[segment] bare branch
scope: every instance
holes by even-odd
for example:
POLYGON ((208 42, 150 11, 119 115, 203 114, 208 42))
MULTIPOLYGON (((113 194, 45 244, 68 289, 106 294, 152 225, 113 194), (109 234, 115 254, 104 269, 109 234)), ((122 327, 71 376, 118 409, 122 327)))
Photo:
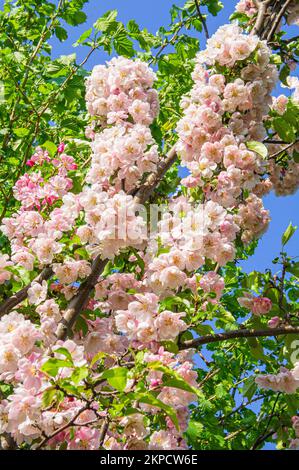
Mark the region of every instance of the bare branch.
POLYGON ((220 342, 238 338, 259 337, 278 336, 282 335, 295 334, 299 334, 299 327, 291 326, 285 326, 273 329, 255 330, 244 329, 236 330, 225 333, 212 334, 186 341, 180 345, 180 349, 195 348, 202 345, 216 342, 220 342))
POLYGON ((202 23, 204 30, 207 41, 208 40, 210 36, 209 37, 209 32, 208 30, 206 21, 202 14, 200 10, 200 6, 198 0, 195 0, 195 4, 198 15, 202 23))

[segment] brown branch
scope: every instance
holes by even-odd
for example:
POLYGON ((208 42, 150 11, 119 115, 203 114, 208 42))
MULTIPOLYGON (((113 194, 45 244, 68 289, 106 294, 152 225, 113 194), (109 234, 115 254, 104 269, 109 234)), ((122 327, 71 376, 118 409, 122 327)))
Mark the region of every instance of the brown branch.
POLYGON ((35 282, 42 283, 43 280, 47 280, 51 277, 52 273, 53 273, 52 268, 48 267, 44 268, 42 272, 29 284, 25 287, 9 298, 0 305, 0 317, 10 312, 16 306, 27 298, 29 288, 31 287, 32 282, 35 282))
POLYGON ((293 0, 286 0, 280 11, 277 16, 275 20, 267 37, 267 42, 270 42, 276 31, 283 16, 287 10, 288 6, 290 5, 293 0))
POLYGON ((102 425, 100 432, 99 441, 99 446, 102 447, 109 427, 109 422, 108 418, 105 418, 102 425))
POLYGON ((150 196, 156 187, 162 179, 167 171, 173 164, 177 158, 176 146, 174 145, 167 154, 165 159, 161 160, 155 172, 149 175, 145 183, 139 187, 136 193, 134 194, 136 203, 142 204, 147 201, 150 196))
POLYGON ((59 324, 56 333, 57 339, 65 339, 69 335, 74 324, 80 313, 86 304, 89 298, 89 296, 95 285, 99 277, 102 273, 108 261, 109 260, 102 260, 100 255, 98 255, 93 264, 91 273, 86 280, 80 287, 77 294, 73 298, 70 302, 63 316, 62 320, 59 324))
POLYGON ((253 29, 252 30, 251 34, 255 34, 259 36, 260 36, 262 31, 264 27, 265 18, 267 13, 267 9, 271 2, 271 0, 267 0, 265 1, 260 1, 256 2, 258 7, 258 12, 255 25, 253 29))
POLYGON ((295 334, 299 334, 299 327, 289 326, 279 327, 274 329, 254 330, 244 329, 236 330, 224 333, 211 334, 190 340, 186 341, 180 345, 180 350, 191 348, 195 348, 202 345, 216 342, 220 342, 238 338, 259 337, 278 336, 282 335, 295 334))
POLYGON ((287 146, 273 154, 268 158, 271 159, 275 159, 281 155, 282 154, 289 149, 290 149, 299 142, 298 141, 297 139, 296 141, 288 144, 287 146))
POLYGON ((35 449, 36 450, 38 450, 42 448, 46 443, 57 435, 65 430, 69 427, 73 425, 76 420, 82 413, 88 409, 89 409, 89 405, 86 405, 77 412, 76 414, 69 422, 62 426, 50 435, 45 437, 41 442, 35 449))
POLYGON ((198 0, 195 0, 195 4, 197 12, 203 26, 206 38, 208 40, 210 36, 209 37, 209 32, 207 26, 206 21, 202 14, 200 10, 200 8, 198 0))
POLYGON ((0 437, 0 450, 4 451, 15 450, 17 449, 17 445, 15 441, 9 433, 4 432, 0 437))

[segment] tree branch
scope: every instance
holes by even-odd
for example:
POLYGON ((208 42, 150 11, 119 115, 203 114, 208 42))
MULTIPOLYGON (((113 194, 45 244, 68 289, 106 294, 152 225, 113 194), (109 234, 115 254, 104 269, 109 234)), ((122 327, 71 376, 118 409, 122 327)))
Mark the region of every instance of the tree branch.
POLYGON ((206 38, 208 40, 210 36, 209 37, 209 32, 208 30, 206 21, 202 14, 200 10, 200 6, 198 0, 195 0, 195 4, 197 12, 203 26, 206 38))
POLYGON ((89 405, 86 405, 78 411, 75 415, 69 422, 62 426, 51 434, 51 435, 45 437, 35 449, 36 450, 38 450, 42 448, 46 443, 57 435, 65 430, 69 427, 73 425, 78 417, 85 411, 88 409, 89 409, 89 405))
POLYGON ((290 149, 299 142, 298 141, 297 139, 296 141, 288 144, 287 146, 273 154, 268 158, 271 159, 275 159, 281 155, 282 154, 289 149, 290 149))
POLYGON ((256 2, 258 8, 258 12, 255 25, 253 29, 252 30, 252 34, 260 35, 264 26, 265 16, 266 18, 267 9, 271 2, 271 0, 268 0, 264 1, 260 1, 256 2))
POLYGON ((29 288, 31 287, 32 282, 36 282, 41 284, 44 280, 48 280, 51 276, 53 273, 52 268, 48 267, 44 268, 42 272, 29 284, 25 287, 9 298, 0 305, 0 317, 8 313, 16 306, 27 298, 29 288))
POLYGON ((283 16, 287 10, 288 6, 290 5, 293 0, 286 0, 276 18, 267 37, 267 42, 270 42, 276 31, 283 16))
POLYGON ((282 335, 295 334, 299 334, 299 327, 290 326, 280 327, 274 329, 254 330, 244 329, 236 330, 224 333, 211 334, 190 340, 186 341, 178 346, 182 350, 190 348, 195 348, 202 345, 216 342, 220 342, 238 338, 259 337, 278 336, 282 335))

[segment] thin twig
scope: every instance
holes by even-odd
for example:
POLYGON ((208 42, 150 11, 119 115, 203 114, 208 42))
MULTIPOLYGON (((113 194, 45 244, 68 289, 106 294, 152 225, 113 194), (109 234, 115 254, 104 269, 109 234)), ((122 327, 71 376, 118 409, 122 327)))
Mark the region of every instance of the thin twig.
POLYGON ((202 23, 204 30, 207 41, 208 40, 210 36, 209 37, 209 32, 208 30, 206 21, 202 14, 200 10, 200 6, 198 0, 195 0, 195 4, 198 15, 202 23))

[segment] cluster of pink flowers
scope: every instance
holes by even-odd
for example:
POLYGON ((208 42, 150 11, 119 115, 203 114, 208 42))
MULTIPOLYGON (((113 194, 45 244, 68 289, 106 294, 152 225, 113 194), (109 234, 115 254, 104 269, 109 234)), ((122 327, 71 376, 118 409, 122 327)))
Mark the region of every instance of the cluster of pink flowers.
MULTIPOLYGON (((295 143, 291 147, 287 144, 272 144, 268 146, 270 155, 277 154, 278 156, 278 162, 274 159, 269 160, 268 168, 269 178, 268 180, 275 192, 276 196, 285 196, 293 194, 296 192, 299 186, 299 164, 293 159, 294 152, 298 152, 299 148, 299 143, 295 143), (285 158, 281 162, 279 153, 284 151, 288 157, 287 163, 285 158)), ((287 80, 288 88, 295 89, 290 98, 283 94, 273 99, 272 110, 279 115, 283 115, 286 112, 288 103, 299 104, 299 79, 294 76, 290 76, 287 80)))
POLYGON ((6 269, 14 264, 10 261, 9 260, 9 256, 5 254, 6 255, 1 255, 0 253, 0 284, 3 284, 12 277, 12 273, 6 269))
MULTIPOLYGON (((238 207, 243 197, 243 191, 261 191, 262 177, 265 172, 265 163, 259 154, 247 148, 246 141, 262 139, 265 135, 265 129, 263 125, 263 117, 268 113, 271 102, 270 93, 278 78, 277 68, 270 63, 270 51, 265 44, 256 37, 244 35, 236 24, 221 27, 210 40, 206 50, 198 54, 197 62, 193 76, 195 83, 189 95, 183 98, 182 104, 184 116, 179 123, 177 129, 180 138, 177 147, 183 162, 192 173, 181 182, 190 188, 201 186, 205 197, 211 199, 229 209, 238 207), (232 68, 229 80, 219 71, 224 65, 232 68)), ((244 232, 243 238, 246 243, 266 230, 269 219, 267 212, 263 210, 262 201, 252 194, 244 203, 237 219, 238 224, 244 232), (250 215, 250 223, 245 219, 250 215)))
POLYGON ((29 320, 25 320, 24 316, 14 311, 3 317, 0 322, 0 380, 11 381, 14 377, 14 375, 18 369, 18 361, 21 360, 24 355, 27 355, 33 352, 36 340, 43 338, 41 334, 33 324, 29 320))
POLYGON ((299 386, 299 363, 295 363, 293 370, 290 370, 284 367, 280 367, 280 372, 276 375, 270 375, 272 374, 265 375, 261 375, 256 378, 256 382, 258 386, 264 389, 269 389, 277 392, 281 392, 289 394, 295 394, 299 386))
POLYGON ((256 2, 255 4, 254 0, 240 0, 236 6, 236 12, 245 14, 249 17, 251 18, 253 16, 257 13, 256 2))
POLYGON ((299 163, 297 163, 293 160, 289 160, 287 168, 278 164, 273 161, 271 161, 269 166, 270 180, 273 186, 274 191, 277 196, 285 196, 293 194, 296 192, 299 186, 299 163))
MULTIPOLYGON (((43 408, 42 393, 52 387, 49 376, 40 370, 47 360, 71 358, 73 366, 59 367, 59 378, 70 378, 75 368, 86 367, 90 375, 101 379, 95 391, 107 393, 107 384, 89 363, 99 353, 103 353, 103 364, 107 370, 124 360, 134 360, 133 350, 143 353, 147 374, 145 380, 149 390, 157 393, 157 399, 175 409, 179 423, 179 430, 168 416, 164 427, 152 431, 145 416, 155 416, 158 407, 143 403, 136 404, 140 412, 112 420, 104 442, 106 449, 186 449, 187 445, 182 437, 188 426, 188 405, 196 400, 197 375, 191 358, 193 351, 170 353, 160 343, 174 341, 187 329, 186 312, 164 309, 162 301, 185 289, 202 297, 202 309, 209 303, 218 304, 225 287, 224 280, 216 270, 235 258, 237 234, 241 231, 242 241, 246 243, 261 235, 267 227, 269 216, 259 197, 268 189, 269 183, 263 179, 266 165, 259 154, 247 148, 247 141, 264 138, 263 120, 269 109, 271 91, 277 79, 277 69, 269 63, 270 51, 256 36, 244 35, 236 24, 220 28, 208 42, 206 50, 199 53, 193 77, 195 83, 190 94, 182 99, 184 115, 178 125, 179 140, 177 150, 191 174, 181 182, 187 189, 184 196, 173 196, 154 233, 148 234, 146 223, 133 196, 127 193, 158 167, 158 149, 149 129, 159 110, 157 92, 152 88, 156 76, 145 63, 121 58, 113 59, 105 66, 96 66, 87 82, 86 104, 94 122, 86 132, 92 139, 92 155, 84 186, 79 194, 72 193, 71 171, 77 169, 73 158, 66 154, 64 143, 59 144, 55 158, 51 159, 47 151, 38 148, 27 164, 38 169, 22 176, 15 186, 15 197, 21 204, 19 211, 3 221, 2 231, 11 240, 12 256, 0 255, 0 285, 9 280, 13 274, 9 269, 13 264, 29 271, 49 265, 53 271, 53 281, 31 282, 26 300, 38 318, 36 324, 14 311, 0 320, 0 379, 14 385, 14 393, 0 403, 0 432, 9 432, 18 443, 42 439, 70 421, 86 404, 86 400, 65 396, 57 408, 43 408), (90 315, 82 315, 88 332, 76 331, 73 340, 58 341, 55 332, 68 302, 91 272, 92 260, 99 254, 103 260, 111 259, 133 247, 135 255, 128 256, 128 263, 140 260, 134 274, 120 272, 103 276, 95 286, 94 294, 85 307, 90 315), (165 385, 162 378, 166 367, 187 384, 187 390, 165 385), (198 188, 202 198, 199 206, 194 206, 190 197, 198 188), (215 271, 198 272, 207 262, 215 264, 215 271), (52 167, 49 178, 43 177, 43 168, 52 167), (230 67, 230 75, 222 74, 223 67, 230 67), (73 253, 66 252, 70 245, 73 253)), ((97 412, 99 405, 93 392, 92 404, 77 418, 75 430, 65 429, 47 443, 47 448, 57 448, 65 441, 69 449, 97 449, 100 444, 100 423, 106 412, 97 412)), ((290 393, 298 387, 299 380, 297 364, 292 372, 283 368, 278 376, 257 377, 260 386, 290 393)), ((249 294, 238 300, 256 316, 268 313, 272 306, 270 299, 249 294)), ((251 15, 253 7, 250 1, 239 2, 239 9, 251 15)), ((129 373, 125 392, 135 391, 135 377, 129 373)), ((285 107, 282 99, 274 105, 281 110, 285 107)), ((83 388, 87 382, 78 379, 83 388)))
POLYGON ((85 213, 85 220, 86 224, 82 225, 78 228, 77 233, 83 244, 88 244, 87 248, 93 255, 101 253, 103 259, 107 258, 112 259, 120 250, 130 246, 138 248, 146 241, 147 235, 146 224, 142 216, 136 215, 138 212, 138 206, 132 196, 127 195, 122 191, 110 196, 107 192, 99 191, 99 188, 94 185, 81 193, 79 199, 82 207, 85 213))
POLYGON ((250 293, 244 293, 246 294, 242 297, 238 298, 238 301, 241 306, 246 308, 251 311, 253 315, 260 316, 266 314, 270 311, 272 307, 272 303, 270 299, 266 297, 260 297, 262 296, 256 297, 254 296, 250 293))
POLYGON ((146 283, 156 294, 171 295, 172 291, 184 286, 191 287, 193 283, 189 276, 205 264, 205 259, 209 259, 222 266, 234 258, 235 252, 234 241, 239 228, 236 224, 232 215, 220 205, 212 201, 194 207, 184 196, 172 201, 169 208, 170 212, 163 213, 162 219, 159 223, 157 236, 152 239, 148 246, 148 250, 145 259, 147 264, 146 283), (164 249, 160 255, 161 243, 164 249))
POLYGON ((173 340, 177 337, 179 333, 187 329, 187 324, 180 318, 186 315, 184 312, 173 312, 165 310, 158 314, 158 297, 154 294, 147 293, 145 294, 135 294, 136 301, 129 303, 127 310, 116 311, 115 322, 118 331, 127 335, 128 339, 146 344, 152 341, 156 341, 173 340))
MULTIPOLYGON (((84 187, 78 195, 71 192, 72 182, 67 173, 77 168, 73 159, 64 153, 64 144, 59 145, 55 158, 51 159, 48 152, 38 148, 28 163, 29 167, 38 167, 18 181, 15 188, 16 198, 22 203, 19 211, 3 221, 2 229, 11 241, 12 263, 7 256, 1 257, 0 278, 4 282, 13 275, 8 269, 13 263, 31 272, 37 266, 52 265, 53 281, 32 282, 28 290, 28 305, 34 309, 38 319, 36 325, 15 311, 3 317, 0 326, 6 334, 0 353, 0 378, 13 384, 14 392, 0 404, 0 432, 9 432, 17 443, 26 442, 34 446, 32 442, 52 433, 71 420, 84 406, 84 402, 76 398, 65 397, 57 409, 50 407, 43 409, 42 394, 51 387, 48 376, 40 370, 50 356, 65 360, 60 348, 66 349, 72 358, 73 366, 59 368, 59 377, 69 378, 76 367, 87 366, 98 352, 105 354, 105 368, 113 367, 115 355, 127 355, 129 347, 149 350, 145 359, 148 364, 158 361, 173 370, 192 387, 196 387, 196 375, 191 359, 184 353, 175 355, 160 349, 160 342, 174 339, 189 326, 182 320, 186 313, 160 309, 158 297, 148 284, 148 268, 156 253, 144 252, 148 235, 145 221, 138 213, 139 208, 133 197, 124 192, 133 188, 147 173, 155 171, 159 153, 148 128, 158 113, 157 93, 152 88, 155 75, 145 64, 120 58, 112 60, 107 66, 96 67, 87 83, 87 99, 89 111, 96 119, 92 132, 92 156, 84 187), (65 302, 73 297, 82 281, 91 273, 91 259, 100 254, 103 259, 112 258, 127 247, 136 248, 144 266, 145 274, 137 269, 135 274, 115 273, 99 280, 94 295, 86 307, 94 316, 86 321, 88 331, 85 336, 80 332, 75 333, 73 341, 58 342, 55 333, 64 313, 65 302), (65 255, 65 245, 73 238, 89 256, 88 260, 82 259, 79 253, 65 255)), ((187 429, 188 417, 187 405, 196 399, 195 393, 163 386, 163 372, 150 370, 147 380, 149 389, 159 390, 158 399, 176 409, 180 426, 178 431, 170 418, 166 419, 165 428, 152 433, 144 424, 144 414, 154 415, 158 410, 153 406, 140 404, 141 413, 119 420, 117 427, 112 423, 103 446, 107 448, 187 448, 181 434, 187 429), (123 428, 124 434, 119 433, 119 425, 123 428)), ((162 277, 166 289, 178 287, 175 278, 178 270, 182 279, 187 282, 188 275, 203 264, 202 244, 196 246, 196 231, 202 219, 200 212, 192 219, 180 222, 186 233, 184 255, 180 256, 179 248, 181 235, 177 232, 177 248, 170 253, 162 277)), ((47 448, 56 448, 66 441, 68 449, 97 449, 100 444, 100 415, 89 409, 80 414, 72 434, 68 428, 48 441, 47 448), (95 427, 84 423, 96 421, 95 427)), ((222 221, 218 236, 223 246, 222 257, 232 259, 234 252, 232 243, 237 229, 232 217, 219 205, 210 201, 205 209, 203 234, 208 238, 218 221, 222 221)), ((203 289, 214 290, 220 295, 223 287, 220 279, 206 279, 202 285, 203 289)), ((128 380, 127 391, 134 390, 134 380, 128 380)), ((165 229, 163 243, 168 244, 165 229)))
POLYGON ((158 149, 151 134, 149 127, 159 112, 158 94, 152 87, 155 79, 155 73, 144 63, 139 60, 133 61, 120 57, 111 61, 105 66, 96 66, 87 82, 87 91, 86 96, 87 104, 90 114, 96 116, 97 122, 101 122, 101 129, 107 124, 114 124, 114 126, 106 129, 102 132, 91 131, 90 135, 93 141, 91 145, 93 153, 91 167, 87 176, 87 182, 93 184, 101 184, 106 189, 113 184, 114 190, 118 191, 123 188, 127 191, 132 190, 144 174, 155 170, 158 159, 158 149))
POLYGON ((104 187, 108 187, 112 182, 117 191, 123 188, 127 191, 131 190, 135 187, 137 182, 142 179, 144 174, 155 170, 158 159, 158 146, 154 145, 154 140, 148 127, 141 124, 130 125, 128 122, 127 126, 121 125, 105 129, 102 133, 95 134, 94 139, 92 143, 93 157, 92 165, 88 173, 87 178, 87 183, 101 183, 104 187))
POLYGON ((90 274, 91 270, 90 264, 85 260, 67 260, 63 263, 53 263, 53 271, 61 284, 70 284, 76 282, 78 278, 86 278, 90 274))
POLYGON ((239 207, 239 211, 236 217, 236 221, 242 229, 242 235, 241 237, 243 242, 246 243, 250 242, 253 238, 258 238, 267 230, 270 220, 269 211, 264 208, 262 200, 257 196, 255 194, 251 194, 239 207))
MULTIPOLYGON (((35 153, 27 163, 31 167, 35 165, 41 167, 45 162, 56 170, 54 175, 44 181, 40 170, 29 174, 24 174, 17 182, 14 188, 14 197, 22 203, 22 208, 28 210, 37 208, 38 210, 46 205, 50 206, 56 201, 62 198, 73 187, 72 179, 67 176, 69 172, 77 168, 74 158, 66 153, 58 152, 55 158, 51 159, 47 151, 37 146, 35 153)), ((59 148, 62 149, 62 143, 59 148)))
POLYGON ((158 93, 152 88, 155 78, 155 74, 145 63, 139 60, 132 61, 123 57, 114 58, 108 63, 108 67, 101 65, 95 66, 90 77, 87 80, 87 85, 86 98, 88 111, 92 116, 96 116, 100 120, 112 124, 123 121, 127 121, 130 116, 136 124, 149 125, 157 115, 159 108, 158 93))
POLYGON ((292 419, 292 427, 294 431, 295 435, 295 439, 292 439, 290 442, 290 449, 299 449, 299 416, 293 416, 292 419))
MULTIPOLYGON (((1 319, 0 324, 1 345, 0 360, 1 379, 10 382, 15 386, 13 394, 9 396, 7 400, 2 400, 0 407, 0 433, 9 432, 18 444, 25 442, 30 443, 44 435, 49 435, 71 420, 84 405, 80 400, 71 400, 67 398, 61 403, 59 412, 53 409, 43 411, 42 396, 43 392, 51 387, 48 376, 41 371, 41 367, 49 357, 42 349, 36 346, 37 340, 44 340, 45 338, 32 323, 16 312, 12 312, 1 319)), ((59 351, 60 347, 66 349, 72 357, 74 367, 79 367, 86 364, 83 347, 70 340, 59 342, 52 348, 53 356, 63 360, 64 356, 59 351)), ((77 422, 82 424, 96 418, 92 409, 81 414, 77 422)), ((69 377, 74 369, 65 367, 60 370, 61 377, 69 377)), ((56 444, 64 441, 66 434, 58 436, 56 444)), ((69 442, 70 449, 73 443, 69 442)), ((80 432, 85 432, 83 427, 80 432)), ((94 434, 97 430, 91 430, 94 434)))

